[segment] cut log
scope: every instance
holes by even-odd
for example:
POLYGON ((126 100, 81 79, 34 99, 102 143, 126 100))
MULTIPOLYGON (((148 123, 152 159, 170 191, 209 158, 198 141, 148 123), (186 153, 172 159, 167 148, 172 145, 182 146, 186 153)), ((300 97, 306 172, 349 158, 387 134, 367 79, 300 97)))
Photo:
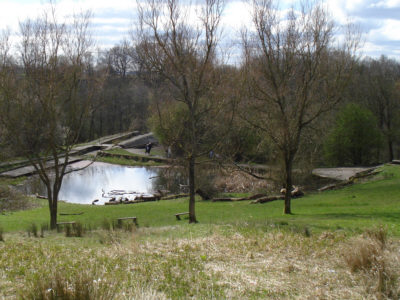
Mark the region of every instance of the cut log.
POLYGON ((264 197, 251 201, 250 204, 266 203, 278 200, 282 200, 286 197, 282 195, 276 195, 274 196, 270 196, 264 197))
POLYGON ((246 198, 249 200, 253 200, 258 199, 262 197, 266 197, 268 195, 266 194, 256 194, 252 195, 246 198))
POLYGON ((256 194, 248 197, 233 198, 229 197, 216 198, 212 199, 212 202, 226 202, 233 201, 231 202, 239 201, 254 200, 260 198, 268 196, 265 194, 256 194))
POLYGON ((224 202, 237 201, 246 200, 248 199, 238 198, 231 198, 228 197, 224 198, 216 198, 212 199, 212 202, 224 202))
POLYGON ((324 191, 331 190, 344 187, 348 185, 350 185, 354 183, 353 179, 350 180, 341 182, 335 184, 331 184, 323 187, 319 189, 317 190, 321 192, 324 191))
POLYGON ((161 200, 170 200, 184 197, 188 197, 190 195, 186 193, 183 194, 177 194, 164 197, 161 197, 161 200))

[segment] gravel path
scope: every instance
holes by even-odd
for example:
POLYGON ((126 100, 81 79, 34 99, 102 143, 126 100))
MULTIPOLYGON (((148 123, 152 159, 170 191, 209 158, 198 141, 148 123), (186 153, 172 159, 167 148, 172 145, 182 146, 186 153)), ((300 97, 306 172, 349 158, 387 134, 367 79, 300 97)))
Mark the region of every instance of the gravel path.
POLYGON ((315 175, 325 178, 329 178, 337 180, 347 180, 351 177, 355 175, 356 173, 370 169, 372 169, 369 167, 345 167, 341 168, 319 168, 315 169, 311 172, 315 175))

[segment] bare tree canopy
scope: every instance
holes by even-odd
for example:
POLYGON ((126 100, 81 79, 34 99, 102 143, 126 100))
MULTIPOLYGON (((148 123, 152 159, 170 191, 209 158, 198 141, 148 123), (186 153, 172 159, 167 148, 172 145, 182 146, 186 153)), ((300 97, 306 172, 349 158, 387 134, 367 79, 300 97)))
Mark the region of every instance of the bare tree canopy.
POLYGON ((189 204, 189 222, 196 222, 195 209, 195 168, 196 158, 202 154, 201 147, 208 130, 203 128, 206 123, 204 118, 211 110, 215 110, 216 104, 215 100, 220 77, 216 67, 218 63, 216 54, 219 35, 218 28, 222 14, 223 4, 221 0, 206 0, 203 4, 196 7, 180 3, 176 0, 147 0, 144 6, 139 6, 139 26, 137 34, 134 38, 137 42, 136 47, 138 64, 139 68, 144 75, 163 89, 162 99, 181 103, 183 116, 181 120, 186 134, 172 138, 169 141, 179 143, 186 159, 189 176, 190 199, 189 204), (195 13, 197 17, 193 19, 195 13))
MULTIPOLYGON (((3 59, 1 69, 1 84, 0 88, 1 98, 2 124, 6 130, 11 144, 21 151, 23 155, 27 157, 36 170, 47 189, 50 212, 50 222, 51 228, 55 228, 57 220, 57 210, 58 196, 69 159, 70 152, 78 140, 83 124, 90 111, 90 103, 94 96, 98 86, 102 80, 101 76, 94 77, 91 62, 90 50, 93 45, 89 30, 90 12, 85 12, 75 15, 72 22, 62 22, 57 18, 55 5, 50 5, 50 9, 43 12, 41 16, 35 20, 26 20, 20 24, 20 41, 17 47, 20 55, 15 59, 15 65, 11 66, 8 60, 3 59), (54 163, 54 167, 50 172, 48 163, 49 159, 54 163)), ((2 57, 9 55, 6 51, 2 50, 2 57)), ((2 47, 8 46, 3 40, 2 47)))
MULTIPOLYGON (((247 86, 247 96, 243 102, 247 109, 243 116, 249 124, 268 135, 280 152, 284 167, 285 177, 285 187, 287 191, 292 190, 292 177, 293 161, 298 151, 304 128, 308 126, 322 114, 330 110, 341 100, 343 91, 347 83, 355 62, 354 55, 358 45, 358 36, 350 35, 346 36, 342 46, 335 46, 334 41, 335 25, 322 4, 311 5, 307 2, 300 5, 300 10, 291 9, 285 16, 279 14, 274 1, 270 0, 254 0, 252 4, 253 10, 253 22, 256 30, 254 34, 244 34, 243 42, 244 48, 244 69, 247 86)), ((290 202, 290 191, 286 192, 284 213, 291 213, 290 202)))

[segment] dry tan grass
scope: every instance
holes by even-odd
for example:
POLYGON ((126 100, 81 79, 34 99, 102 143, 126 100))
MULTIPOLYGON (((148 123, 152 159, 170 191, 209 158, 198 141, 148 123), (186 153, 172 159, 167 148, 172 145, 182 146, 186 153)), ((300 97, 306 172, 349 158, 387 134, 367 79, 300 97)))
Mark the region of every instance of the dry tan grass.
POLYGON ((275 188, 273 181, 269 180, 255 180, 255 178, 245 173, 236 170, 229 170, 229 173, 225 170, 221 170, 220 174, 215 180, 215 186, 217 190, 226 192, 231 193, 256 192, 270 190, 275 188))
POLYGON ((398 294, 400 263, 399 256, 400 242, 396 239, 388 239, 383 250, 376 241, 381 256, 370 263, 372 267, 360 269, 349 267, 347 255, 352 252, 357 253, 357 245, 361 247, 375 241, 371 236, 366 235, 349 238, 342 233, 325 233, 308 237, 298 233, 262 227, 254 228, 225 225, 226 226, 212 226, 148 228, 142 228, 132 233, 118 232, 118 238, 112 238, 106 243, 99 243, 99 236, 104 235, 103 231, 88 234, 84 239, 68 239, 56 235, 43 239, 7 238, 8 243, 0 246, 0 295, 4 298, 13 298, 19 290, 26 291, 27 283, 38 274, 45 274, 48 267, 63 273, 65 278, 72 279, 83 273, 85 278, 101 279, 104 287, 115 290, 115 299, 175 299, 179 298, 214 299, 374 299, 395 298, 398 294), (381 260, 385 262, 384 269, 378 268, 376 262, 381 260), (18 249, 22 252, 13 255, 10 251, 18 249))

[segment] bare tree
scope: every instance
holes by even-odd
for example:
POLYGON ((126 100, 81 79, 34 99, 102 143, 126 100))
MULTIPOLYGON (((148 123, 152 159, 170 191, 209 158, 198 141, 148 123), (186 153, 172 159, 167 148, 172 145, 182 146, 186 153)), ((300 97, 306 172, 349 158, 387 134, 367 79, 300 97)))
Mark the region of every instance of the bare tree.
POLYGON ((388 158, 391 162, 394 158, 394 145, 396 133, 398 116, 400 105, 398 99, 398 93, 396 90, 396 84, 400 78, 400 65, 395 61, 389 59, 382 55, 379 60, 364 60, 363 65, 367 68, 366 81, 367 85, 366 90, 368 93, 365 97, 367 102, 367 106, 374 112, 378 120, 379 126, 386 140, 388 152, 388 158))
POLYGON ((2 73, 1 98, 2 122, 7 132, 11 144, 21 153, 27 157, 47 189, 47 194, 50 213, 50 228, 56 228, 57 218, 58 196, 70 157, 73 146, 77 143, 83 124, 89 113, 90 103, 98 86, 98 80, 92 74, 90 64, 90 50, 92 43, 89 30, 90 12, 85 12, 74 16, 72 23, 60 22, 56 15, 55 6, 50 2, 50 9, 45 11, 42 16, 34 20, 28 20, 20 24, 19 60, 12 68, 4 62, 1 68, 10 72, 2 73))
POLYGON ((207 133, 205 117, 215 106, 213 102, 215 98, 216 88, 220 82, 216 68, 217 60, 218 27, 220 22, 223 5, 221 0, 205 0, 196 13, 198 17, 192 19, 194 7, 181 4, 176 0, 147 0, 144 7, 139 5, 139 29, 137 33, 137 53, 138 63, 142 73, 146 75, 160 87, 164 87, 162 98, 174 101, 180 107, 181 119, 183 125, 184 133, 178 139, 186 161, 189 177, 189 189, 190 193, 189 208, 189 222, 197 222, 195 212, 195 171, 196 159, 205 153, 203 145, 205 137, 204 133, 207 133))
POLYGON ((298 151, 304 129, 324 113, 332 109, 336 103, 340 101, 343 89, 346 85, 354 63, 353 54, 357 47, 357 38, 347 35, 343 47, 333 47, 335 25, 322 5, 311 6, 304 2, 297 12, 293 7, 285 16, 280 13, 273 0, 252 0, 255 35, 244 35, 244 68, 247 85, 247 97, 243 104, 247 106, 246 112, 243 116, 253 127, 265 133, 277 148, 281 156, 285 176, 284 183, 286 190, 284 213, 291 214, 291 197, 293 162, 298 151))

